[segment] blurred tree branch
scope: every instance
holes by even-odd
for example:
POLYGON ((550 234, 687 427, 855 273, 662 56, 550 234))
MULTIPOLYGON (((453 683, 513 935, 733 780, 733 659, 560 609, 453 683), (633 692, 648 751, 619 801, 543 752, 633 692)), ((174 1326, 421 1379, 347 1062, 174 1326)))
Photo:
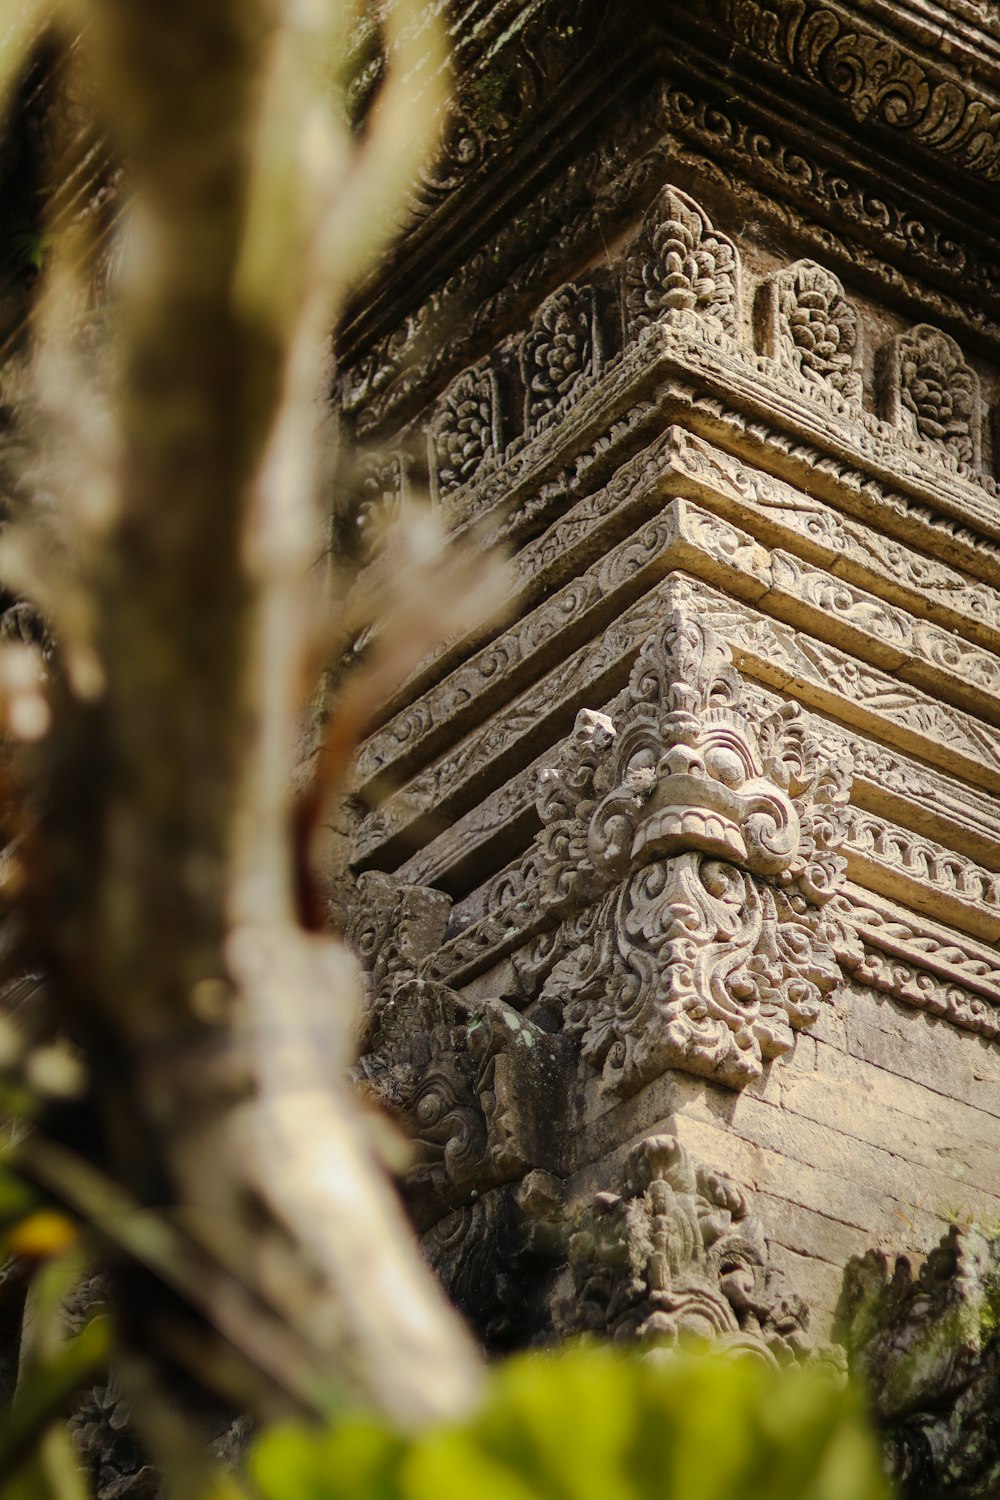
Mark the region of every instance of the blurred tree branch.
MULTIPOLYGON (((445 73, 442 37, 419 0, 397 0, 382 11, 390 64, 364 131, 353 134, 338 106, 349 35, 359 20, 349 0, 182 0, 157 8, 110 0, 38 0, 13 15, 0 47, 2 77, 14 79, 41 25, 71 39, 75 81, 127 166, 129 196, 109 317, 114 332, 108 393, 84 411, 77 342, 93 250, 79 224, 59 224, 36 328, 35 393, 60 457, 49 469, 52 512, 42 525, 31 511, 6 534, 1 558, 12 586, 34 596, 56 630, 62 667, 42 683, 8 669, 2 679, 7 727, 32 742, 14 757, 21 817, 17 878, 28 926, 19 957, 43 968, 56 1021, 81 1047, 88 1080, 85 1100, 48 1117, 20 1148, 23 1168, 97 1232, 112 1269, 115 1300, 129 1343, 163 1368, 177 1367, 248 1410, 309 1409, 333 1367, 394 1418, 409 1423, 462 1410, 478 1389, 478 1357, 423 1266, 340 1075, 350 1049, 357 989, 352 963, 332 939, 303 928, 296 898, 291 768, 329 602, 316 578, 325 531, 316 473, 329 335, 350 288, 389 240, 417 165, 433 147, 445 73)), ((332 726, 322 774, 336 780, 362 717, 363 687, 332 726)))

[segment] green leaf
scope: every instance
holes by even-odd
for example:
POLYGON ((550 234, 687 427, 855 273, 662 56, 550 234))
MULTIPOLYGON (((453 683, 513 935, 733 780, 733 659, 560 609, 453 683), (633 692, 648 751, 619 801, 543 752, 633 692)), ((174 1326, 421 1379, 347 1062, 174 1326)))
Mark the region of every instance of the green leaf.
POLYGON ((762 1360, 660 1351, 623 1354, 603 1348, 581 1347, 514 1358, 495 1371, 484 1406, 463 1426, 432 1429, 416 1436, 396 1433, 384 1424, 351 1420, 327 1434, 290 1426, 266 1434, 258 1444, 252 1470, 264 1500, 561 1500, 769 1500, 888 1500, 878 1450, 855 1391, 839 1388, 828 1373, 773 1369, 762 1360))
POLYGON ((330 1433, 288 1425, 273 1428, 260 1439, 251 1460, 252 1477, 264 1500, 353 1500, 360 1495, 369 1500, 393 1500, 399 1493, 396 1476, 405 1441, 401 1437, 376 1424, 352 1421, 330 1433))
POLYGON ((601 1348, 555 1355, 538 1354, 510 1361, 497 1377, 493 1400, 477 1429, 485 1447, 545 1483, 560 1500, 586 1500, 597 1491, 607 1500, 631 1500, 633 1492, 625 1475, 624 1456, 635 1435, 636 1411, 631 1397, 634 1380, 632 1363, 601 1348))
POLYGON ((484 1451, 473 1434, 460 1432, 433 1434, 416 1445, 405 1460, 401 1470, 399 1495, 405 1500, 466 1500, 473 1495, 478 1500, 537 1500, 545 1492, 499 1459, 484 1451))

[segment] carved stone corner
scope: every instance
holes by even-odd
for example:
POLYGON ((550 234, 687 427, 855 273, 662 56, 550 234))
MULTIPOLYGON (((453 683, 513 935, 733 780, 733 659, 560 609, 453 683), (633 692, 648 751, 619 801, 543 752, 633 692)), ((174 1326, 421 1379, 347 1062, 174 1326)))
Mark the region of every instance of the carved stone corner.
POLYGON ((546 1012, 560 1013, 565 1034, 577 1038, 583 1055, 613 1091, 630 1093, 671 1067, 738 1088, 761 1073, 765 1061, 791 1049, 796 1030, 812 1025, 840 982, 841 917, 829 902, 843 883, 845 863, 839 852, 851 779, 849 757, 818 738, 793 703, 758 721, 748 711, 730 650, 713 630, 677 608, 641 651, 613 717, 583 712, 559 762, 541 775, 538 794, 543 902, 563 924, 565 940, 542 984, 539 1000, 546 1012))
POLYGON ((656 322, 690 318, 711 321, 728 339, 737 340, 740 320, 741 266, 735 243, 715 227, 699 204, 681 190, 667 184, 654 199, 637 234, 627 250, 622 271, 622 300, 626 338, 635 339, 656 322))
POLYGON ((839 1311, 840 1335, 847 1347, 850 1370, 864 1381, 884 1438, 887 1466, 906 1500, 992 1500, 1000 1489, 1000 1238, 971 1225, 951 1228, 918 1268, 910 1256, 890 1257, 874 1250, 848 1264, 839 1311))
POLYGON ((342 915, 345 940, 358 958, 367 976, 371 997, 378 995, 393 978, 415 974, 420 962, 440 945, 444 938, 453 904, 449 896, 431 887, 403 883, 382 872, 370 871, 359 876, 355 890, 342 915))
POLYGON ((490 1189, 439 1219, 421 1238, 423 1251, 456 1306, 470 1322, 488 1348, 498 1352, 534 1343, 551 1328, 550 1287, 557 1268, 565 1257, 566 1229, 563 1181, 542 1169, 533 1169, 517 1183, 490 1189))
POLYGON ((567 1038, 549 1033, 500 997, 474 1001, 427 975, 428 961, 446 936, 451 900, 431 888, 402 884, 390 876, 370 871, 359 879, 356 898, 345 925, 347 937, 369 972, 372 994, 359 1060, 353 1072, 355 1086, 394 1120, 411 1145, 400 1187, 426 1254, 449 1292, 491 1346, 506 1347, 527 1334, 530 1321, 522 1287, 531 1267, 549 1261, 562 1241, 556 1227, 561 1190, 558 1182, 574 1050, 567 1038))
POLYGON ((966 362, 957 342, 939 329, 922 323, 893 338, 878 351, 876 366, 877 392, 880 414, 893 426, 907 430, 927 443, 947 453, 962 464, 977 470, 981 462, 982 400, 978 375, 966 362))
POLYGON ((586 1332, 615 1340, 670 1346, 689 1341, 706 1342, 774 1364, 814 1357, 833 1358, 832 1352, 814 1356, 807 1336, 808 1310, 803 1300, 789 1293, 771 1262, 766 1236, 742 1188, 728 1175, 693 1162, 674 1132, 649 1136, 629 1152, 616 1190, 598 1193, 579 1219, 568 1246, 570 1281, 556 1309, 556 1330, 564 1336, 586 1332))
POLYGON ((417 1226, 423 1231, 452 1209, 480 1198, 489 1189, 519 1180, 532 1169, 553 1166, 561 1138, 552 1125, 564 1115, 569 1049, 565 1038, 550 1035, 500 999, 474 1003, 435 980, 400 977, 376 999, 356 1077, 358 1084, 399 1122, 412 1143, 413 1159, 403 1181, 404 1193, 417 1226))
POLYGON ((820 389, 830 388, 853 406, 859 407, 862 399, 861 357, 858 319, 837 276, 811 260, 803 259, 766 277, 759 287, 755 304, 755 333, 759 351, 783 367, 796 372, 820 389))

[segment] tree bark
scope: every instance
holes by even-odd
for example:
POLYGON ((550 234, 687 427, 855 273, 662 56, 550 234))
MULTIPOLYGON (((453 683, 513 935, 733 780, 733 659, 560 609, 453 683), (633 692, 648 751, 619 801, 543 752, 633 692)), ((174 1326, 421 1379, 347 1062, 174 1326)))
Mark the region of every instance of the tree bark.
MULTIPOLYGON (((92 610, 97 677, 82 693, 71 677, 56 692, 53 730, 38 753, 40 818, 28 856, 33 926, 61 1021, 84 1046, 100 1134, 90 1154, 137 1204, 179 1226, 220 1298, 230 1283, 262 1340, 290 1328, 317 1377, 334 1362, 379 1406, 406 1423, 456 1413, 474 1396, 480 1368, 470 1341, 423 1267, 394 1195, 375 1164, 352 1101, 339 1085, 356 989, 351 964, 330 939, 304 932, 297 923, 291 853, 291 768, 310 629, 308 576, 317 540, 310 449, 318 415, 313 393, 339 282, 315 264, 331 221, 309 205, 317 167, 309 158, 309 108, 289 105, 301 28, 290 0, 178 0, 161 7, 91 0, 81 56, 96 82, 132 191, 114 406, 118 447, 105 510, 75 530, 76 563, 92 610), (270 204, 266 193, 289 173, 302 201, 270 204), (273 268, 284 234, 287 280, 260 276, 261 255, 273 268)), ((133 1256, 115 1281, 132 1340, 204 1378, 214 1332, 209 1308, 177 1316, 177 1287, 159 1296, 133 1256)), ((239 1372, 226 1393, 269 1410, 281 1380, 253 1367, 252 1338, 229 1350, 239 1372)), ((332 132, 323 161, 350 182, 350 143, 332 132)))

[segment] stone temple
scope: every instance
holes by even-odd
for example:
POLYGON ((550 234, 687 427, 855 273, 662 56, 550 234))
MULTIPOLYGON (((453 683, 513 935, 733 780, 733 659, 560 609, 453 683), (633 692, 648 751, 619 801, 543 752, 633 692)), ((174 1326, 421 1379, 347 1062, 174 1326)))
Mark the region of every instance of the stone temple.
POLYGON ((381 528, 427 492, 454 534, 502 546, 511 559, 508 614, 441 644, 395 695, 359 750, 334 876, 343 923, 369 974, 371 1007, 358 1082, 404 1120, 419 1144, 404 1189, 428 1256, 491 1350, 515 1348, 588 1331, 639 1341, 701 1335, 770 1360, 849 1360, 872 1376, 895 1465, 915 1496, 1000 1494, 1000 1365, 995 1342, 1000 1198, 1000 357, 1000 12, 990 0, 528 0, 467 0, 453 9, 458 97, 445 157, 422 185, 410 233, 357 299, 341 333, 336 405, 361 450, 356 518, 377 584, 381 528), (935 1320, 959 1309, 961 1335, 934 1342, 935 1320), (892 1378, 916 1346, 924 1356, 917 1376, 892 1378))

